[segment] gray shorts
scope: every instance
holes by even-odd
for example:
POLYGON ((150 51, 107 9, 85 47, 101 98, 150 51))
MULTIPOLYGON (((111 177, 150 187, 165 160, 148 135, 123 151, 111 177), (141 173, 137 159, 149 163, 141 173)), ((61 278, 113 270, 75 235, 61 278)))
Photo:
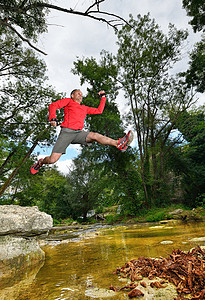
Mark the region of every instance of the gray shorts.
POLYGON ((66 152, 66 148, 71 144, 76 144, 87 145, 86 138, 89 133, 90 132, 88 132, 81 130, 75 130, 63 127, 61 127, 61 130, 57 140, 52 151, 52 153, 60 153, 65 154, 66 152))

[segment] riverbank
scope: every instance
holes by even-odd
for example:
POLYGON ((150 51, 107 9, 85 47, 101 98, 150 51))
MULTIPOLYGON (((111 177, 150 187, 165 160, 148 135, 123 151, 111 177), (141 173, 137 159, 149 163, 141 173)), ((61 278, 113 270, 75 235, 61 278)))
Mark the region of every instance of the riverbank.
POLYGON ((89 218, 86 222, 82 222, 82 220, 76 221, 69 219, 64 220, 51 228, 47 237, 46 240, 40 242, 43 245, 50 241, 56 243, 64 242, 72 240, 74 241, 78 241, 81 239, 86 239, 95 237, 100 234, 100 230, 108 228, 111 226, 119 227, 132 225, 136 226, 136 228, 141 226, 145 227, 158 226, 158 228, 165 228, 164 224, 165 225, 170 226, 174 226, 178 224, 182 224, 200 222, 205 222, 205 209, 201 207, 193 209, 186 209, 181 207, 175 206, 168 208, 159 208, 151 209, 148 211, 141 211, 138 217, 120 215, 119 210, 119 206, 111 206, 113 207, 105 208, 103 216, 101 213, 100 218, 96 218, 96 214, 89 218))
MULTIPOLYGON (((194 228, 198 224, 203 224, 205 227, 205 221, 184 221, 180 219, 171 219, 169 220, 164 220, 156 222, 132 222, 134 221, 129 219, 127 223, 119 223, 113 224, 99 223, 68 225, 55 226, 50 229, 48 235, 42 239, 39 240, 40 246, 50 245, 55 246, 60 244, 64 244, 72 242, 77 242, 91 239, 99 237, 104 235, 108 231, 114 231, 127 230, 125 231, 140 230, 154 232, 160 231, 163 232, 169 231, 176 227, 186 226, 190 226, 194 228)), ((203 235, 200 237, 195 237, 189 241, 196 243, 202 243, 202 246, 205 245, 205 236, 203 235)), ((161 241, 161 244, 172 244, 173 242, 169 240, 161 241)), ((188 243, 185 240, 184 243, 188 243)))
POLYGON ((138 216, 123 215, 120 211, 119 206, 115 206, 104 208, 102 213, 93 213, 92 217, 87 218, 86 222, 81 219, 75 220, 70 219, 70 218, 63 220, 59 222, 54 222, 55 227, 66 226, 76 226, 76 227, 84 225, 96 224, 97 223, 113 225, 114 224, 129 224, 146 223, 161 222, 171 220, 179 220, 184 222, 201 221, 205 221, 205 208, 199 207, 193 209, 189 209, 182 206, 176 205, 178 206, 173 206, 165 208, 155 208, 148 210, 140 210, 138 216))

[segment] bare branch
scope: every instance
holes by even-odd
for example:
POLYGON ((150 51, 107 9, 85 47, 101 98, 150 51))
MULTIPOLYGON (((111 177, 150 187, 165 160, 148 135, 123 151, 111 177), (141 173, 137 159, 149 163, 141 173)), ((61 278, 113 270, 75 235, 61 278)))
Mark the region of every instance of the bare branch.
POLYGON ((85 14, 88 14, 91 9, 92 8, 96 6, 97 4, 97 11, 99 11, 99 4, 105 1, 106 0, 96 0, 96 2, 94 3, 89 7, 88 8, 85 12, 85 14))
MULTIPOLYGON (((120 20, 124 23, 130 26, 130 24, 123 18, 115 14, 103 11, 92 11, 88 12, 88 15, 93 14, 91 13, 96 13, 108 16, 114 17, 117 19, 115 20, 109 20, 108 22, 118 21, 120 20)), ((122 25, 121 23, 120 25, 122 25)))
MULTIPOLYGON (((43 7, 60 11, 67 13, 78 15, 86 17, 99 21, 101 21, 107 24, 112 27, 112 28, 117 29, 117 27, 116 25, 112 25, 110 20, 106 20, 105 18, 92 15, 93 14, 99 14, 107 16, 111 16, 116 18, 116 22, 120 20, 127 24, 129 24, 123 18, 115 14, 102 11, 96 10, 91 11, 90 9, 94 7, 100 3, 106 1, 104 0, 100 0, 98 1, 97 1, 92 5, 84 12, 78 11, 73 10, 72 8, 68 9, 51 4, 47 3, 36 3, 31 6, 35 7, 33 6, 39 7, 43 7)), ((30 6, 26 8, 29 9, 27 8, 32 7, 30 6)), ((112 21, 113 23, 113 20, 112 21)))
POLYGON ((21 3, 20 8, 23 8, 25 5, 27 1, 28 3, 28 0, 25 0, 21 3))
POLYGON ((0 20, 0 24, 9 28, 19 36, 21 40, 24 40, 22 41, 27 42, 30 47, 41 53, 45 55, 46 55, 48 54, 44 52, 36 47, 32 44, 31 43, 30 41, 23 36, 11 25, 7 22, 6 22, 1 19, 0 20))

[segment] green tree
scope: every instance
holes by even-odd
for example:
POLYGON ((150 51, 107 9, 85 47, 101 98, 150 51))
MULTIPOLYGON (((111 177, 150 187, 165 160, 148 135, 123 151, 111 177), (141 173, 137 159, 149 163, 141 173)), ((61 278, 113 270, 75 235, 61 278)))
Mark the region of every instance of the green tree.
POLYGON ((185 142, 184 146, 180 148, 181 152, 181 156, 178 157, 182 160, 177 167, 180 174, 182 174, 182 189, 184 192, 184 199, 185 203, 191 205, 189 206, 195 207, 201 203, 204 205, 203 200, 205 192, 205 111, 203 106, 188 112, 186 111, 182 114, 178 120, 176 125, 178 129, 183 135, 185 142))
POLYGON ((195 87, 197 92, 201 93, 205 92, 205 37, 202 37, 202 40, 195 45, 190 55, 189 67, 186 73, 182 74, 186 76, 186 81, 189 87, 195 87))
POLYGON ((165 187, 167 175, 165 167, 166 157, 173 146, 178 142, 178 138, 172 135, 176 121, 180 114, 191 105, 193 101, 193 97, 189 90, 179 78, 170 75, 170 70, 176 62, 180 60, 181 47, 183 42, 187 37, 187 31, 177 30, 173 25, 169 25, 169 31, 167 35, 164 34, 154 20, 151 20, 149 14, 143 17, 139 15, 135 21, 131 15, 129 23, 130 26, 126 25, 118 32, 118 50, 116 58, 116 64, 118 68, 118 74, 116 79, 122 86, 131 109, 127 118, 130 123, 134 124, 137 135, 137 139, 139 150, 141 175, 147 207, 157 202, 162 203, 163 199, 167 198, 164 192, 166 191, 165 187))
POLYGON ((29 174, 29 168, 33 161, 31 156, 26 162, 20 169, 18 173, 15 177, 10 187, 10 191, 4 193, 4 194, 1 198, 1 204, 17 204, 23 206, 32 206, 37 205, 40 210, 52 215, 53 219, 58 219, 65 218, 71 214, 71 210, 69 204, 66 200, 70 190, 70 187, 64 175, 63 175, 54 167, 45 167, 40 170, 37 176, 33 176, 29 174))
POLYGON ((64 218, 70 215, 70 209, 69 202, 66 201, 68 193, 70 188, 65 177, 59 171, 54 168, 49 168, 49 167, 44 171, 42 170, 43 174, 41 184, 40 181, 36 187, 37 189, 40 183, 41 187, 39 191, 39 195, 37 199, 35 200, 39 208, 49 214, 51 214, 54 219, 57 219, 64 218))
MULTIPOLYGON (((136 213, 142 203, 139 196, 140 192, 140 180, 138 170, 134 167, 135 153, 129 148, 124 154, 112 147, 106 146, 102 146, 98 144, 92 144, 92 146, 83 149, 79 159, 86 159, 86 161, 93 164, 93 168, 101 169, 101 180, 95 185, 98 187, 101 181, 105 187, 95 200, 99 206, 103 206, 120 203, 126 213, 136 213)), ((97 106, 100 100, 94 101, 96 94, 100 89, 108 91, 108 96, 103 114, 96 116, 87 116, 86 121, 87 128, 91 131, 96 131, 102 134, 110 137, 116 139, 124 135, 124 128, 118 108, 115 102, 115 99, 118 93, 116 85, 118 84, 115 79, 117 74, 117 68, 112 60, 111 56, 105 52, 102 52, 102 59, 98 62, 93 58, 88 58, 74 62, 75 68, 73 70, 74 74, 80 75, 81 84, 86 82, 89 83, 88 94, 84 101, 85 105, 97 106)))
MULTIPOLYGON (((202 34, 202 38, 200 42, 196 43, 196 44, 191 52, 190 56, 189 67, 186 73, 182 74, 186 76, 186 80, 189 86, 191 86, 195 87, 197 92, 199 92, 203 93, 205 90, 205 83, 204 85, 205 79, 205 38, 202 34)), ((205 4, 203 0, 183 0, 183 7, 186 9, 188 17, 189 16, 193 18, 190 22, 195 32, 199 31, 203 31, 204 33, 205 19, 205 4)))
POLYGON ((79 217, 83 217, 84 222, 86 220, 88 211, 96 207, 98 203, 99 199, 99 195, 103 192, 103 187, 102 170, 97 165, 86 159, 81 157, 74 160, 74 168, 67 177, 68 183, 71 188, 67 197, 67 203, 68 201, 71 208, 71 214, 74 219, 76 219, 79 217))
POLYGON ((194 32, 204 30, 205 20, 205 4, 203 0, 183 0, 183 8, 185 8, 188 16, 192 17, 192 19, 189 23, 193 26, 194 32))
POLYGON ((0 73, 1 78, 0 93, 1 104, 0 111, 1 138, 0 157, 0 177, 2 184, 0 195, 2 195, 19 170, 22 165, 28 158, 37 144, 41 142, 41 144, 48 144, 52 142, 53 138, 53 130, 46 129, 46 125, 48 121, 48 106, 50 102, 61 98, 61 95, 57 94, 51 86, 47 86, 45 82, 47 78, 45 75, 46 69, 45 63, 36 56, 32 50, 24 49, 20 40, 11 33, 6 33, 2 29, 0 37, 3 47, 1 48, 0 73))

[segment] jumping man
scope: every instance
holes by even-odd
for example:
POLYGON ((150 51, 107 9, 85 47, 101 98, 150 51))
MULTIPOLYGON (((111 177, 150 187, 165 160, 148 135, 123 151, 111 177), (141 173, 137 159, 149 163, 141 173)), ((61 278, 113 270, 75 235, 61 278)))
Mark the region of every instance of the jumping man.
POLYGON ((101 98, 101 101, 98 107, 99 108, 89 107, 81 104, 82 100, 82 92, 78 89, 76 89, 71 92, 70 98, 65 98, 52 103, 49 106, 49 119, 51 126, 55 127, 57 126, 56 111, 58 109, 64 108, 64 120, 61 124, 61 131, 55 144, 51 154, 43 159, 39 159, 38 162, 31 166, 30 173, 35 175, 44 164, 52 164, 59 160, 62 154, 65 154, 66 148, 71 144, 77 144, 86 145, 95 141, 102 145, 108 145, 117 147, 121 151, 125 151, 133 139, 133 134, 130 130, 123 138, 119 138, 119 140, 115 140, 108 137, 102 135, 96 132, 83 131, 84 123, 85 118, 87 114, 100 114, 103 112, 106 100, 105 92, 101 91, 98 93, 101 98))

